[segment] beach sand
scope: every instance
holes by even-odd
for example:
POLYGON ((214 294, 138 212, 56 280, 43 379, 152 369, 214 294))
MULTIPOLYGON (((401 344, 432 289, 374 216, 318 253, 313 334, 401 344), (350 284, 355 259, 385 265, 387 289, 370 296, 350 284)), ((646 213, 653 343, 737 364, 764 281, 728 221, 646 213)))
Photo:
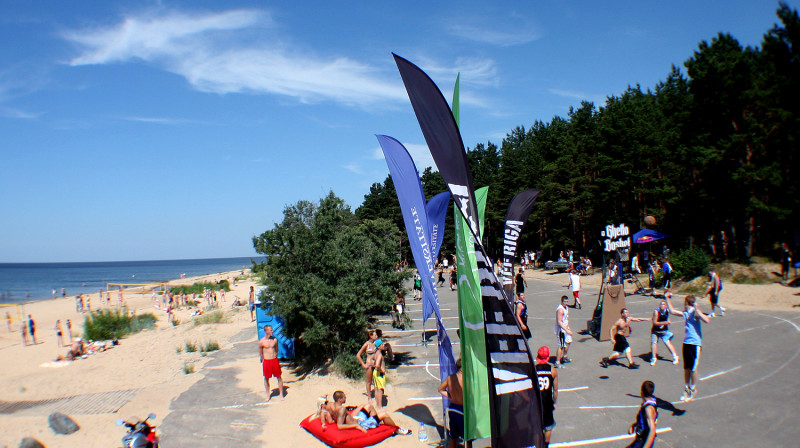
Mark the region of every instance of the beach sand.
MULTIPOLYGON (((188 311, 180 309, 175 315, 182 323, 176 327, 168 323, 164 312, 154 308, 150 295, 126 295, 127 306, 138 313, 153 312, 159 319, 156 329, 144 331, 121 340, 119 346, 58 367, 48 364, 68 349, 57 347, 54 326, 57 319, 72 319, 74 329, 81 330, 84 315, 75 311, 74 297, 60 298, 25 304, 24 313, 33 315, 37 323, 38 345, 23 346, 17 321, 9 333, 4 323, 0 328, 0 410, 9 403, 77 397, 77 411, 70 413, 82 429, 70 436, 56 435, 47 425, 48 407, 40 406, 0 414, 0 446, 17 446, 23 437, 34 437, 49 447, 70 446, 99 447, 119 446, 125 430, 115 424, 116 420, 134 415, 143 417, 152 412, 157 414, 157 425, 171 412, 170 403, 204 376, 207 358, 198 353, 176 352, 188 341, 200 344, 216 340, 224 351, 232 347, 231 338, 248 329, 253 329, 252 337, 244 342, 253 344, 253 358, 236 360, 242 374, 236 376, 237 387, 264 397, 263 381, 259 367, 254 367, 256 332, 248 311, 243 307, 232 310, 230 306, 235 295, 246 301, 252 280, 241 280, 219 306, 226 311, 227 323, 194 325, 188 311), (184 363, 192 363, 196 373, 184 374, 184 363)), ((257 439, 269 446, 325 446, 298 426, 300 421, 312 412, 316 397, 338 390, 344 390, 350 399, 347 404, 357 404, 364 400, 362 382, 348 380, 335 375, 307 375, 299 378, 289 367, 284 367, 284 380, 290 389, 284 402, 275 397, 272 404, 252 409, 264 422, 263 427, 251 429, 260 433, 257 439)), ((740 285, 726 282, 722 298, 722 305, 747 310, 800 310, 791 306, 800 302, 797 290, 777 284, 759 285, 740 285)), ((386 392, 399 407, 418 392, 414 384, 404 384, 402 376, 394 372, 386 392)), ((411 437, 395 436, 380 444, 385 447, 398 447, 418 443, 416 435, 417 423, 403 414, 394 413, 399 424, 415 430, 411 437)), ((526 276, 566 285, 567 275, 528 269, 526 276)), ((204 280, 213 281, 233 277, 237 272, 176 280, 170 284, 189 284, 204 280)), ((598 288, 600 274, 582 277, 584 287, 598 288)), ((701 305, 707 309, 707 301, 701 305)))

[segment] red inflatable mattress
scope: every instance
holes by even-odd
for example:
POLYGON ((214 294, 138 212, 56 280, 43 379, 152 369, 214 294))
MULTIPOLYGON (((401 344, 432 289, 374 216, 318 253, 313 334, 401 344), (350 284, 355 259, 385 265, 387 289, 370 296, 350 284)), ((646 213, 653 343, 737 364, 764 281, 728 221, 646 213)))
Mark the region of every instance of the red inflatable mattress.
POLYGON ((369 430, 365 433, 356 428, 341 430, 334 424, 328 424, 324 430, 322 429, 321 420, 317 418, 309 422, 309 416, 304 419, 299 425, 305 429, 324 443, 335 448, 359 448, 374 445, 395 434, 396 426, 382 424, 375 428, 369 430))

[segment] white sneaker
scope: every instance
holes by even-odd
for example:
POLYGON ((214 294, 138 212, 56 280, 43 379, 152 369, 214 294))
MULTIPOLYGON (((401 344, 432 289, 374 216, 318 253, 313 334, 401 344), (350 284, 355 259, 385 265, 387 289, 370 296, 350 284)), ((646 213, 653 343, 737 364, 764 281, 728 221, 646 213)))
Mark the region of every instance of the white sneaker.
POLYGON ((708 315, 709 318, 713 318, 715 317, 715 313, 713 312, 708 315))
POLYGON ((680 401, 685 402, 689 400, 690 400, 691 392, 688 386, 685 386, 683 395, 680 397, 680 401))
POLYGON ((687 399, 685 401, 687 402, 692 401, 695 397, 697 393, 696 388, 691 388, 689 391, 689 395, 687 399))
POLYGON ((650 361, 650 365, 653 366, 656 364, 657 360, 657 358, 656 357, 652 357, 650 361))
POLYGON ((679 356, 674 356, 672 362, 675 366, 676 365, 679 363, 679 358, 680 360, 679 356))
POLYGON ((720 317, 724 317, 726 309, 720 307, 721 311, 720 312, 720 317))

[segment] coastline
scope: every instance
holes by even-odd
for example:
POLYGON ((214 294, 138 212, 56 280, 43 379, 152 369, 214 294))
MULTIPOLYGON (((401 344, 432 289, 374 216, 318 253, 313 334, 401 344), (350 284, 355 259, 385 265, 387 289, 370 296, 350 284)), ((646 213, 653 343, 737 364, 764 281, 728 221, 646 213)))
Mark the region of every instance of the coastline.
MULTIPOLYGON (((75 295, 30 301, 19 305, 26 315, 31 314, 35 320, 38 344, 24 346, 19 329, 20 322, 15 319, 10 332, 6 324, 0 325, 0 377, 5 378, 0 384, 0 409, 12 403, 24 402, 19 410, 0 414, 0 425, 5 429, 0 436, 0 446, 17 446, 23 437, 35 437, 47 446, 79 445, 90 447, 118 446, 124 430, 115 424, 117 419, 135 415, 143 416, 152 412, 157 414, 157 426, 169 412, 171 402, 203 377, 201 372, 209 357, 200 352, 186 353, 185 342, 200 344, 217 341, 222 351, 231 347, 230 339, 244 329, 255 328, 245 307, 230 307, 236 295, 246 302, 253 281, 245 277, 226 295, 226 302, 219 301, 219 309, 225 311, 226 323, 195 325, 188 309, 176 310, 175 316, 181 323, 176 326, 168 323, 165 311, 155 308, 150 294, 125 293, 125 302, 129 310, 138 314, 150 311, 157 316, 156 327, 121 339, 120 345, 72 362, 54 363, 57 356, 66 354, 67 348, 58 346, 55 329, 55 320, 71 319, 75 336, 82 332, 85 314, 75 311, 75 295), (37 404, 41 402, 78 403, 75 413, 65 412, 76 420, 82 430, 68 436, 56 435, 47 425, 47 416, 54 410, 37 404), (82 409, 80 402, 91 402, 95 408, 82 409), (194 373, 186 374, 183 369, 187 365, 194 367, 194 373)), ((197 282, 212 281, 241 276, 241 270, 230 271, 169 280, 168 286, 189 285, 197 282)), ((15 304, 0 310, 16 312, 15 304)), ((116 294, 112 294, 112 310, 117 300, 116 294)), ((65 344, 68 336, 64 325, 65 344)), ((5 321, 5 311, 0 316, 5 321)), ((95 291, 93 302, 98 299, 95 291)))

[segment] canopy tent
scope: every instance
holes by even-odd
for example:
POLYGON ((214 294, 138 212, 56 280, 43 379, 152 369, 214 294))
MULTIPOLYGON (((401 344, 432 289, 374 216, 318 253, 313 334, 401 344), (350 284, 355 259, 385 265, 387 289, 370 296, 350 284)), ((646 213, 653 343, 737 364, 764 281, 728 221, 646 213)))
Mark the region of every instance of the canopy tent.
POLYGON ((670 235, 668 235, 654 230, 648 229, 643 229, 635 233, 634 233, 632 237, 633 243, 637 243, 639 244, 646 243, 666 238, 670 235))

